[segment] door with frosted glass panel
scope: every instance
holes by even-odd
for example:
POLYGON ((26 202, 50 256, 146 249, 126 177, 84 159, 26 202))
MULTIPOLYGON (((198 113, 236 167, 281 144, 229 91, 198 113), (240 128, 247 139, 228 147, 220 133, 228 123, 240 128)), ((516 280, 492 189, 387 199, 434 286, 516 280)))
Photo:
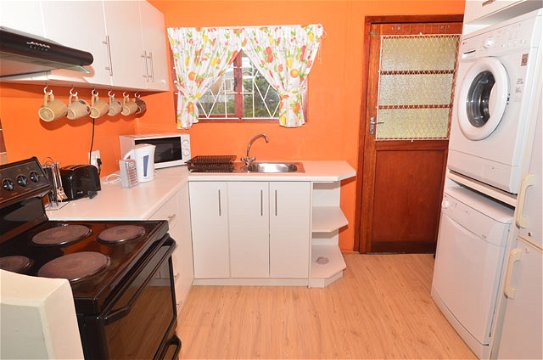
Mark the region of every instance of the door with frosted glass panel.
POLYGON ((442 194, 445 175, 453 86, 459 37, 462 27, 461 22, 442 22, 438 23, 403 23, 371 24, 369 33, 368 82, 365 113, 362 118, 363 124, 361 138, 364 144, 361 156, 362 181, 359 229, 359 251, 367 252, 435 252, 442 194))

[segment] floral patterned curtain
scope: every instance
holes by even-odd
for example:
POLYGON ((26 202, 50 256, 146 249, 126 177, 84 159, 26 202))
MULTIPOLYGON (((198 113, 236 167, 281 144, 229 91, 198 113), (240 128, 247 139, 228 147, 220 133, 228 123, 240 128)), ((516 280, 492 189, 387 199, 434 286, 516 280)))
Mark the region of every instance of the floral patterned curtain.
POLYGON ((312 25, 304 26, 294 25, 289 26, 251 27, 233 29, 223 28, 168 28, 168 35, 174 58, 177 79, 176 84, 179 94, 177 108, 177 128, 189 128, 198 121, 198 100, 224 73, 227 68, 242 49, 271 86, 278 92, 280 98, 279 111, 279 122, 282 127, 297 127, 305 124, 302 102, 302 96, 307 85, 307 78, 318 50, 323 33, 323 25, 312 25))
POLYGON ((218 28, 168 28, 168 36, 173 54, 176 73, 176 85, 179 92, 177 108, 177 128, 190 128, 192 124, 198 122, 198 107, 197 103, 200 97, 220 78, 239 52, 240 48, 240 41, 239 32, 232 29, 218 28))
POLYGON ((306 86, 307 78, 318 50, 323 32, 323 25, 313 25, 303 26, 297 25, 293 26, 282 26, 245 28, 242 34, 243 38, 242 49, 251 60, 255 66, 273 88, 277 91, 280 98, 279 111, 279 122, 281 126, 290 127, 297 127, 305 124, 302 105, 302 95, 306 86))

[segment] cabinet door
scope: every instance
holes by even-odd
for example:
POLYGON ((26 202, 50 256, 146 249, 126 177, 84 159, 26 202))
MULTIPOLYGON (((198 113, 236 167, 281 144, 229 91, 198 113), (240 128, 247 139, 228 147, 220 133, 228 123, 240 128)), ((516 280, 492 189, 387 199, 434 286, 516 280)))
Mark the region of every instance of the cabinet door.
POLYGON ((543 350, 541 340, 543 336, 543 315, 542 311, 543 291, 543 279, 542 275, 543 261, 543 254, 541 250, 519 237, 516 251, 520 254, 518 262, 513 262, 508 270, 511 274, 509 284, 514 290, 514 297, 506 298, 504 319, 498 353, 498 359, 543 359, 543 350))
POLYGON ((230 277, 229 260, 227 198, 227 187, 225 182, 193 182, 189 184, 190 192, 191 216, 194 262, 194 276, 201 279, 210 278, 226 278, 230 277))
POLYGON ((43 37, 45 36, 42 14, 40 1, 1 0, 0 3, 0 26, 6 27, 12 29, 43 37))
POLYGON ((102 2, 98 1, 44 1, 42 4, 46 37, 66 46, 89 52, 93 55, 94 59, 92 65, 86 67, 90 72, 89 74, 68 70, 55 70, 51 72, 50 78, 56 80, 62 80, 104 85, 111 85, 107 44, 102 2))
POLYGON ((151 90, 169 90, 169 83, 167 59, 168 53, 166 43, 166 33, 163 14, 146 1, 139 2, 140 10, 140 14, 141 30, 144 50, 145 62, 144 60, 147 85, 147 88, 151 90))
POLYGON ((309 271, 309 263, 311 227, 311 183, 297 182, 271 182, 270 187, 270 278, 307 278, 309 271))
POLYGON ((178 304, 182 305, 185 301, 192 285, 194 276, 193 263, 193 254, 191 230, 189 200, 188 181, 182 187, 179 193, 178 199, 179 205, 179 211, 177 214, 176 242, 177 241, 178 248, 173 257, 174 266, 179 270, 179 276, 175 282, 177 298, 178 304))
POLYGON ((106 27, 106 31, 108 35, 109 47, 111 59, 112 85, 128 88, 142 89, 146 88, 146 75, 144 71, 144 51, 141 36, 139 10, 139 5, 137 1, 108 1, 103 1, 106 27))
POLYGON ((231 278, 269 278, 269 221, 268 182, 228 182, 228 207, 230 250, 230 260, 231 278))

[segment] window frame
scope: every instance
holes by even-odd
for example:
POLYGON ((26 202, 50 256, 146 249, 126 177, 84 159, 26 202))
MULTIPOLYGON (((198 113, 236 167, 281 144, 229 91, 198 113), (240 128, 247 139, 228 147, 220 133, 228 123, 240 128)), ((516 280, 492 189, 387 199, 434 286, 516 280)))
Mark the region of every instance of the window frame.
MULTIPOLYGON (((244 102, 243 85, 243 68, 242 66, 243 50, 241 50, 234 60, 232 64, 234 70, 235 112, 235 117, 225 118, 221 115, 216 115, 202 116, 200 113, 198 117, 199 122, 228 123, 274 123, 279 121, 279 117, 275 118, 265 117, 259 118, 243 117, 244 102)), ((307 95, 308 91, 306 86, 306 90, 302 96, 302 106, 305 120, 307 123, 307 95)), ((255 68, 257 72, 259 70, 255 68)))

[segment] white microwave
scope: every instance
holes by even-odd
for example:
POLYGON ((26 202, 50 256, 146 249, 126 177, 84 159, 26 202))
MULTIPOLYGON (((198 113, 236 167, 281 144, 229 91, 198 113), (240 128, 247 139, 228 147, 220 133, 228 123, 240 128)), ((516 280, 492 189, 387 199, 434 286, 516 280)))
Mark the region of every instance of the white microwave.
POLYGON ((185 165, 187 161, 191 159, 190 135, 186 134, 138 134, 134 135, 123 135, 119 136, 120 142, 121 158, 125 156, 127 152, 133 149, 137 144, 148 144, 155 145, 154 160, 155 168, 162 168, 174 166, 185 165))

